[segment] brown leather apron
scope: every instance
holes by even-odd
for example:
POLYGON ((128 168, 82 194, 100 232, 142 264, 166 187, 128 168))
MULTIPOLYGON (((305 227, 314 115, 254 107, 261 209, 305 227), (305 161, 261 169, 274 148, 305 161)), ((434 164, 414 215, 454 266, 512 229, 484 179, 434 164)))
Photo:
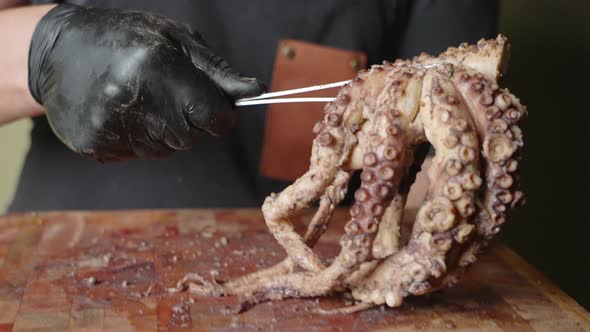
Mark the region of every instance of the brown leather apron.
MULTIPOLYGON (((294 103, 290 104, 270 104, 267 110, 264 141, 260 165, 261 175, 272 178, 291 181, 297 179, 308 169, 312 143, 315 136, 312 132, 313 125, 322 118, 325 103, 294 103)), ((270 91, 278 91, 335 82, 353 78, 359 70, 366 67, 367 58, 364 52, 339 49, 295 40, 283 39, 278 43, 270 91)), ((298 95, 293 97, 331 97, 336 95, 338 88, 316 91, 298 95)))

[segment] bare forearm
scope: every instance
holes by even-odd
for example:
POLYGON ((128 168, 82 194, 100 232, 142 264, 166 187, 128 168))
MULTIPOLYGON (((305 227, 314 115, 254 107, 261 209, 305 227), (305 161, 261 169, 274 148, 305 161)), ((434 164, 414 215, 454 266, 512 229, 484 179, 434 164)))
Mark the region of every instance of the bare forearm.
MULTIPOLYGON (((45 110, 31 97, 28 87, 28 54, 30 41, 37 22, 55 5, 44 5, 42 6, 29 6, 0 10, 0 44, 3 50, 0 54, 0 98, 0 125, 18 119, 42 114, 45 110)), ((0 1, 0 7, 4 3, 0 1)))

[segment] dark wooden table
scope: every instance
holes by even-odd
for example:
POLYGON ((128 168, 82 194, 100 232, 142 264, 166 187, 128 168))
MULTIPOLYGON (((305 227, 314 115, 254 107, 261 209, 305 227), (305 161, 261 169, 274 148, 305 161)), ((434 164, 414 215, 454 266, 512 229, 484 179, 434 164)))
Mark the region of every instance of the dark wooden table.
MULTIPOLYGON (((176 210, 172 211, 65 212, 34 214, 19 214, 0 217, 0 331, 141 331, 164 330, 221 331, 408 331, 412 330, 431 331, 590 331, 590 316, 586 311, 506 247, 498 245, 491 248, 456 287, 425 297, 408 299, 402 307, 397 309, 378 308, 351 315, 324 316, 313 313, 318 307, 331 308, 344 305, 342 298, 303 299, 261 304, 242 314, 231 314, 229 310, 239 304, 235 297, 219 298, 196 297, 186 293, 170 294, 165 291, 187 272, 196 271, 207 274, 212 271, 222 280, 249 272, 279 261, 285 254, 267 232, 259 210, 176 210)), ((346 217, 346 211, 339 211, 330 230, 318 245, 318 252, 327 256, 336 254, 339 249, 337 241, 346 217)), ((305 225, 306 216, 295 222, 305 225)))

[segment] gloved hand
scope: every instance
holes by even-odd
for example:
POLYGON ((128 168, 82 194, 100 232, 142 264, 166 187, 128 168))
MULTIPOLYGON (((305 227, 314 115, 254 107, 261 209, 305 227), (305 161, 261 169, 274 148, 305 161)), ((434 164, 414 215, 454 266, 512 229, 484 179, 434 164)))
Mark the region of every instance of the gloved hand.
POLYGON ((50 124, 56 134, 65 144, 78 153, 103 161, 166 156, 176 150, 190 149, 203 131, 216 135, 221 134, 232 125, 235 118, 232 100, 261 94, 265 87, 255 79, 243 77, 209 49, 200 35, 183 25, 166 18, 146 13, 109 9, 87 8, 70 5, 59 5, 42 18, 35 30, 31 43, 29 59, 29 86, 32 96, 45 107, 50 124))

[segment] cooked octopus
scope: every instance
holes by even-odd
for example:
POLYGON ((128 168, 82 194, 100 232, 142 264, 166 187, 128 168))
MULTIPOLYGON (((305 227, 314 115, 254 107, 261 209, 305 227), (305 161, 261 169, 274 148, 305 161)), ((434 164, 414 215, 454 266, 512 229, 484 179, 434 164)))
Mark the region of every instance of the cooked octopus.
POLYGON ((393 63, 385 62, 362 72, 339 91, 336 100, 326 105, 324 118, 312 128, 315 134, 309 170, 281 193, 268 196, 262 207, 267 227, 289 256, 276 266, 221 284, 204 280, 196 274, 190 274, 178 284, 179 290, 188 284, 191 290, 202 294, 239 295, 249 304, 292 297, 314 297, 347 290, 359 304, 341 310, 349 312, 383 304, 397 308, 407 295, 422 295, 453 284, 466 268, 476 260, 476 255, 500 229, 509 210, 523 202, 523 194, 518 189, 518 161, 523 142, 519 124, 526 111, 517 98, 506 89, 499 89, 497 81, 505 69, 508 46, 507 39, 501 35, 493 40, 481 40, 475 45, 461 44, 458 48, 452 47, 437 57, 422 54, 410 60, 398 60, 393 63), (355 202, 350 209, 350 217, 340 241, 341 250, 329 266, 311 249, 325 230, 335 207, 344 199, 351 173, 362 169, 360 187, 354 194, 355 202), (417 168, 422 164, 429 143, 436 150, 428 172, 429 184, 427 195, 417 213, 410 232, 404 237, 400 226, 409 189, 417 168), (319 207, 303 236, 297 234, 290 218, 319 200, 319 207))

